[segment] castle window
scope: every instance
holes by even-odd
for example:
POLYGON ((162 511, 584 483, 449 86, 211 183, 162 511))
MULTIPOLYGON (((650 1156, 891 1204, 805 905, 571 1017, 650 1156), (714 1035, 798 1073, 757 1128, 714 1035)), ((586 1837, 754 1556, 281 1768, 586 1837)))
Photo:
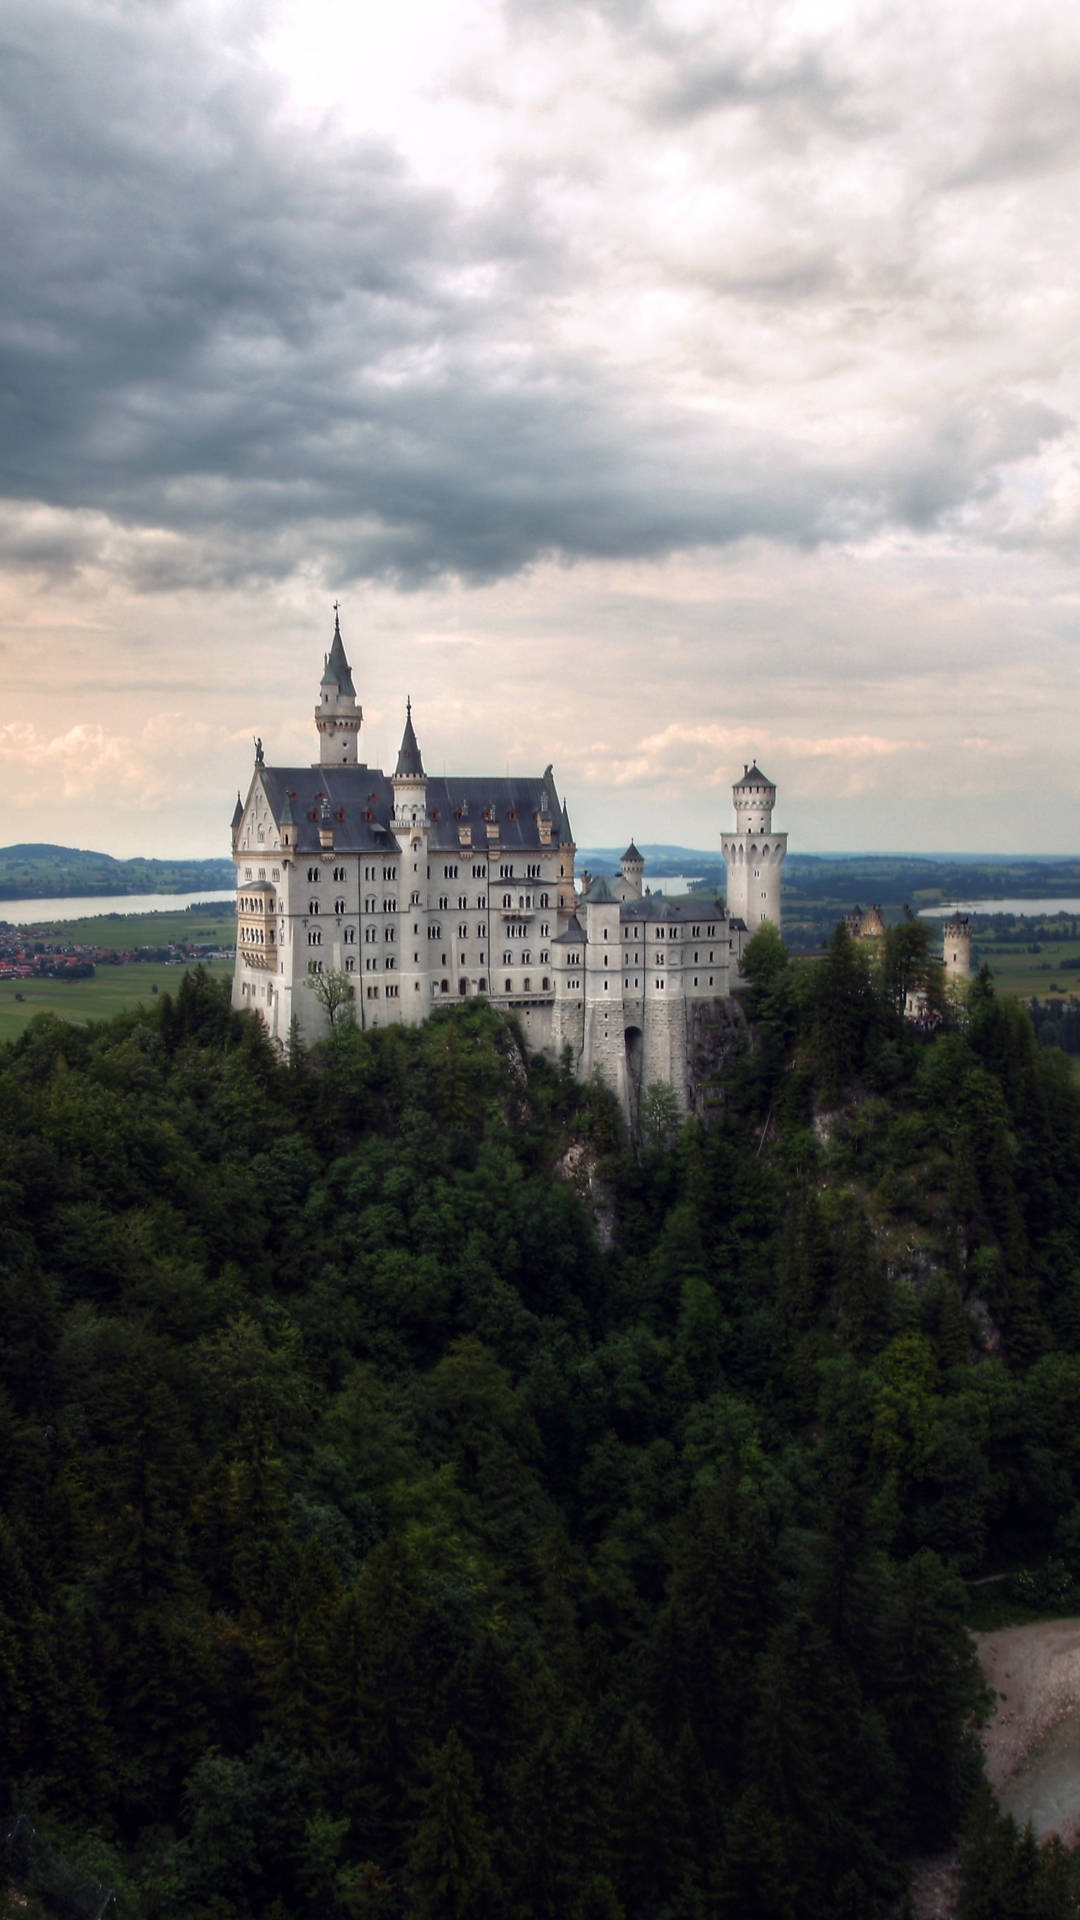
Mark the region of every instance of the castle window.
POLYGON ((486 993, 487 987, 486 977, 481 976, 478 982, 478 991, 481 993, 486 993))
POLYGON ((502 897, 502 905, 504 909, 510 909, 512 906, 512 895, 504 893, 502 897))
POLYGON ((320 910, 318 901, 314 899, 309 902, 309 915, 318 916, 320 910))
POLYGON ((364 930, 364 939, 366 944, 374 943, 377 937, 376 929, 372 926, 366 926, 364 930))
POLYGON ((545 909, 549 907, 550 902, 548 893, 542 893, 539 897, 539 905, 541 909, 545 909))
POLYGON ((442 953, 440 957, 440 963, 444 968, 447 964, 447 957, 445 953, 442 953))
POLYGON ((312 960, 308 962, 308 969, 309 974, 321 974, 323 970, 323 965, 321 960, 312 960))
POLYGON ((346 871, 344 867, 338 866, 333 869, 332 879, 336 882, 344 882, 346 878, 346 871))
POLYGON ((608 990, 608 982, 605 978, 603 985, 603 989, 606 993, 608 990))
POLYGON ((308 945, 312 947, 318 946, 322 944, 322 937, 321 930, 308 930, 307 941, 308 945))
POLYGON ((458 876, 458 866, 455 864, 447 864, 444 868, 444 877, 447 879, 456 879, 458 876))
POLYGON ((542 991, 546 992, 551 990, 551 983, 549 978, 546 975, 542 980, 542 991))
POLYGON ((347 927, 344 932, 344 940, 345 944, 355 944, 356 940, 356 927, 347 927))
POLYGON ((502 958, 502 964, 505 966, 513 964, 513 955, 511 951, 504 951, 502 958))
POLYGON ((344 898, 337 898, 334 904, 334 912, 339 915, 346 913, 346 903, 344 898))
POLYGON ((459 910, 467 910, 468 904, 468 898, 464 895, 460 895, 457 902, 459 910))
POLYGON ((448 910, 449 904, 448 896, 443 895, 438 897, 438 907, 440 911, 448 910))
POLYGON ((606 942, 609 936, 608 928, 607 930, 606 926, 603 931, 603 937, 606 942))
POLYGON ((458 938, 464 940, 468 938, 468 925, 464 923, 458 925, 458 938))
POLYGON ((501 879, 512 879, 514 876, 514 869, 512 864, 505 864, 500 866, 499 874, 501 879))
POLYGON ((364 970, 368 972, 375 971, 377 966, 377 960, 371 956, 365 959, 364 970))
MULTIPOLYGON (((309 867, 307 871, 307 878, 310 883, 318 883, 320 878, 320 871, 318 867, 309 867)), ((250 870, 248 870, 247 877, 250 878, 250 870)))
POLYGON ((274 882, 279 882, 280 878, 280 870, 274 867, 271 871, 271 877, 274 882))
POLYGON ((526 870, 526 878, 539 878, 541 871, 539 864, 528 864, 526 870))
POLYGON ((440 982, 440 993, 444 995, 449 994, 449 981, 443 978, 440 982))
POLYGON ((250 882, 253 876, 253 869, 247 866, 244 871, 244 877, 245 881, 250 882))
POLYGON ((384 911, 388 913, 397 913, 397 903, 396 898, 388 898, 384 905, 384 911))
POLYGON ((351 955, 346 957, 345 964, 345 971, 351 973, 356 971, 356 957, 351 955))
POLYGON ((523 988, 524 992, 528 993, 531 989, 531 984, 530 979, 527 975, 524 979, 523 988))
POLYGON ((388 881, 396 881, 397 877, 397 867, 394 865, 386 868, 384 877, 388 881))
POLYGON ((695 988, 698 987, 699 982, 696 974, 693 979, 693 984, 695 988))
POLYGON ((396 970, 396 960, 394 956, 387 956, 384 962, 384 971, 392 971, 396 970))
POLYGON ((388 985, 385 988, 385 994, 387 998, 395 998, 399 997, 400 990, 398 985, 388 985))
POLYGON ((486 867, 482 864, 474 864, 472 870, 472 877, 475 879, 482 879, 486 877, 486 867))
POLYGON ((546 950, 541 950, 539 957, 540 965, 550 964, 549 952, 546 950))
POLYGON ((393 943, 396 938, 396 928, 391 926, 384 929, 384 942, 393 943))
POLYGON ((505 993, 509 995, 512 991, 512 983, 508 978, 505 982, 505 993))

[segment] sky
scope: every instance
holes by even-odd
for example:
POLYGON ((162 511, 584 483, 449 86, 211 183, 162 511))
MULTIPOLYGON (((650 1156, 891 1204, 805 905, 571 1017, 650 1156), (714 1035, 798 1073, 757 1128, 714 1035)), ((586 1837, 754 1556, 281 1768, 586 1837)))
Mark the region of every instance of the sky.
POLYGON ((364 717, 361 758, 393 764, 408 694, 429 771, 538 773, 552 761, 581 845, 666 842, 713 847, 731 820, 731 782, 754 757, 779 787, 776 820, 795 850, 1077 851, 1080 816, 1080 243, 1080 14, 1055 0, 911 0, 902 6, 816 0, 106 0, 5 0, 0 19, 0 353, 0 842, 55 841, 126 855, 225 854, 236 789, 247 790, 256 733, 273 764, 317 759, 312 715, 337 603, 364 717))

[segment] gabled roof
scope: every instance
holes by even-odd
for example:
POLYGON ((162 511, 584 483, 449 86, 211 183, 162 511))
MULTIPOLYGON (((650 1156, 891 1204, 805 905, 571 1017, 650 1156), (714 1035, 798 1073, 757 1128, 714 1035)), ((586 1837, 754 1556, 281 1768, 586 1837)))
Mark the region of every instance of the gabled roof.
POLYGON ((397 762, 395 778, 425 778, 420 750, 416 738, 411 718, 411 698, 407 703, 407 715, 397 762))
POLYGON ((322 682, 322 686, 335 686, 341 694, 355 697, 355 690, 340 631, 338 614, 335 609, 335 627, 331 649, 327 657, 322 682))
POLYGON ((644 866, 644 861, 642 856, 632 840, 621 858, 620 864, 624 864, 628 862, 633 862, 638 863, 644 866))

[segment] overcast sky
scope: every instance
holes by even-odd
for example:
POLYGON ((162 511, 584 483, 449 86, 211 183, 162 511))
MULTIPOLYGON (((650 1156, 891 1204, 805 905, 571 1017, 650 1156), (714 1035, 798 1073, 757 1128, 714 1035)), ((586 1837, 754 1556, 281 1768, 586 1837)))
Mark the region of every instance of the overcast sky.
POLYGON ((228 852, 228 820, 258 732, 271 762, 318 757, 311 716, 337 598, 365 719, 361 757, 380 765, 396 751, 407 693, 431 771, 540 770, 552 759, 583 845, 627 839, 715 846, 730 817, 730 782, 754 755, 777 783, 792 847, 1076 851, 1079 835, 1080 16, 1057 0, 911 0, 902 6, 778 0, 182 0, 4 0, 0 23, 0 152, 3 174, 0 580, 0 841, 51 840, 129 854, 228 852))

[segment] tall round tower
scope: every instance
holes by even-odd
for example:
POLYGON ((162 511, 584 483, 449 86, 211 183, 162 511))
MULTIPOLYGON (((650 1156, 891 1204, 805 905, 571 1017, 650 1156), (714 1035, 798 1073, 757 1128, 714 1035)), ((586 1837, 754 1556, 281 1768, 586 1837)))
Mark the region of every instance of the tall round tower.
POLYGON ((341 637, 337 608, 335 606, 335 627, 331 649, 326 659, 314 721, 320 738, 320 765, 356 766, 359 733, 362 721, 362 709, 357 702, 350 668, 341 637))
POLYGON ((766 919, 779 929, 781 925, 781 867, 787 851, 787 833, 773 832, 772 814, 776 798, 776 787, 756 765, 744 767, 743 777, 732 787, 736 823, 735 832, 722 835, 722 851, 727 871, 727 906, 730 917, 742 920, 752 934, 766 919))
POLYGON ((946 985, 966 981, 971 972, 972 925, 969 916, 956 911, 943 925, 943 957, 946 985))

